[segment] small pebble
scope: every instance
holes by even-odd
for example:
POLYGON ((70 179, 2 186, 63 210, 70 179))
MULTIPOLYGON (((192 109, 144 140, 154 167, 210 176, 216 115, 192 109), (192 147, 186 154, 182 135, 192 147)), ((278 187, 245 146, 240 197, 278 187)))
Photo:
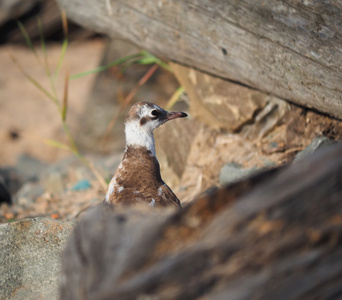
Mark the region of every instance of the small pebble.
POLYGON ((80 181, 75 184, 72 188, 73 192, 74 191, 86 190, 90 188, 91 186, 90 182, 86 179, 84 179, 80 181))

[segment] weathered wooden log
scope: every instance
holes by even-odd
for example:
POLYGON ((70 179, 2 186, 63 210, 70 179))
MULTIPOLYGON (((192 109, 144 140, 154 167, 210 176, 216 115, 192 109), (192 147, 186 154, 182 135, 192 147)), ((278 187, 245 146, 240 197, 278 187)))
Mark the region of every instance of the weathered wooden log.
POLYGON ((130 0, 126 1, 68 0, 57 0, 70 18, 85 27, 116 37, 128 40, 157 55, 201 70, 217 76, 237 81, 260 90, 331 115, 342 119, 342 34, 342 24, 340 20, 342 13, 342 5, 338 2, 312 0, 303 2, 294 0, 282 1, 276 0, 260 1, 233 1, 215 0, 167 1, 151 0, 142 2, 130 0))
MULTIPOLYGON (((56 0, 6 0, 4 1, 0 1, 0 43, 10 42, 11 43, 25 43, 25 39, 20 29, 15 21, 20 19, 31 40, 40 40, 42 32, 45 40, 52 38, 57 39, 55 38, 64 39, 63 33, 61 17, 56 0), (37 21, 39 17, 41 29, 37 21)), ((77 25, 71 22, 68 24, 68 36, 69 40, 85 39, 94 35, 94 32, 82 29, 77 25)))
POLYGON ((328 148, 294 164, 260 173, 246 180, 209 193, 191 203, 180 211, 164 211, 126 210, 116 208, 112 211, 103 205, 90 212, 77 226, 63 256, 61 299, 191 299, 201 297, 208 299, 337 299, 342 293, 342 144, 328 148))

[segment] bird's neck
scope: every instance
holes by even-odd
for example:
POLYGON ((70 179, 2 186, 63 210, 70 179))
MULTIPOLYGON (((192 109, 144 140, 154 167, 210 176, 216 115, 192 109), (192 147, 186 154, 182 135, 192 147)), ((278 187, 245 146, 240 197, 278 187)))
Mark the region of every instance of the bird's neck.
POLYGON ((154 140, 153 131, 147 131, 142 128, 139 123, 140 122, 126 122, 125 125, 126 147, 126 151, 129 146, 136 147, 143 147, 147 149, 149 151, 155 156, 156 155, 155 150, 155 144, 154 140))

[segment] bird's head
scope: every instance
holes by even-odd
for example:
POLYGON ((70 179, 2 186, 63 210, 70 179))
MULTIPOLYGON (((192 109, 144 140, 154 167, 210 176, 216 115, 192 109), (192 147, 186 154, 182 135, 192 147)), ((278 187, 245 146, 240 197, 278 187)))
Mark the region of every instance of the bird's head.
POLYGON ((154 104, 146 102, 138 102, 132 106, 129 112, 125 123, 134 123, 139 124, 140 129, 148 132, 152 132, 161 125, 168 121, 173 119, 187 117, 187 114, 183 112, 170 112, 166 111, 158 106, 154 104))
POLYGON ((125 126, 126 142, 127 146, 130 145, 144 146, 149 149, 151 148, 150 144, 152 143, 154 148, 153 131, 161 125, 170 120, 187 117, 187 114, 183 112, 170 112, 166 111, 158 106, 154 104, 146 102, 138 102, 132 106, 129 112, 125 122, 125 126))

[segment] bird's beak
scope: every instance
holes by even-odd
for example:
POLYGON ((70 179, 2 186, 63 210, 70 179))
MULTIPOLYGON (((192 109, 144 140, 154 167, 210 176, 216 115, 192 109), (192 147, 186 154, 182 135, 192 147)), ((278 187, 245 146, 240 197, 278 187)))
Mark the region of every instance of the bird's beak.
POLYGON ((167 120, 170 120, 178 118, 183 118, 189 116, 186 113, 182 112, 167 112, 167 120))

